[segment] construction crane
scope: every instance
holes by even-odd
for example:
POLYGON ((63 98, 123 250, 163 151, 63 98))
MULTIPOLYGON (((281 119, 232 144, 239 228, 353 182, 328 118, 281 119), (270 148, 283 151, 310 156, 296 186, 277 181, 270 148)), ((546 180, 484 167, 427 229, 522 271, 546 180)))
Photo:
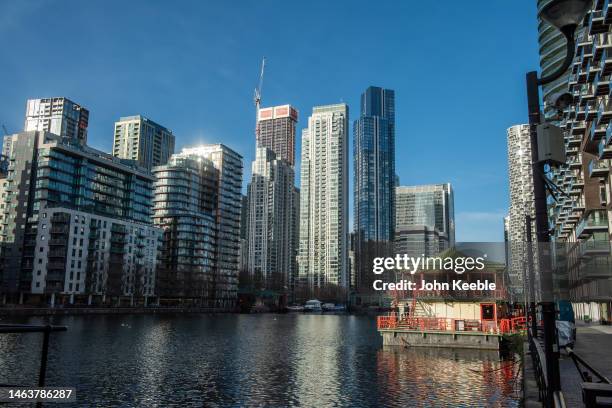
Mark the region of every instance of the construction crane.
POLYGON ((261 67, 260 76, 258 86, 255 90, 254 93, 254 101, 256 109, 257 116, 260 108, 261 100, 261 95, 263 83, 265 66, 265 57, 263 57, 261 67))
POLYGON ((5 136, 8 136, 9 134, 7 129, 5 125, 3 124, 2 123, 2 128, 5 136))

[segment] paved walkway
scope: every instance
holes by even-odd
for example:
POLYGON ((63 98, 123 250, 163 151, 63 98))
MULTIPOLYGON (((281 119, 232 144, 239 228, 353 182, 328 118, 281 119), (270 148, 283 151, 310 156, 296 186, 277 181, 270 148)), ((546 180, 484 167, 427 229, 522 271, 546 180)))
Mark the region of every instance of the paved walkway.
MULTIPOLYGON (((578 323, 577 328, 576 342, 574 352, 598 371, 612 381, 612 326, 588 326, 578 323)), ((571 358, 564 352, 562 352, 560 361, 561 381, 562 390, 568 407, 583 407, 581 389, 581 378, 571 358)))

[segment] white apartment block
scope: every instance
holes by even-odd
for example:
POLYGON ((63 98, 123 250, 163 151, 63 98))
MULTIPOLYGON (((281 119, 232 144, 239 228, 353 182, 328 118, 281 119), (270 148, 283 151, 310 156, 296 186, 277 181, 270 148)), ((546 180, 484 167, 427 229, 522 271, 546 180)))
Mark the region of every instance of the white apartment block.
POLYGON ((532 237, 535 232, 535 209, 533 187, 532 165, 530 135, 529 124, 511 126, 507 131, 508 162, 509 172, 510 206, 508 221, 509 258, 508 262, 509 266, 508 272, 511 280, 511 285, 515 291, 522 291, 524 274, 526 270, 527 253, 526 216, 532 216, 532 237))
POLYGON ((31 292, 35 294, 43 294, 48 284, 60 289, 58 294, 77 295, 141 296, 155 296, 157 253, 162 230, 151 225, 105 217, 85 212, 64 208, 55 207, 42 210, 39 217, 33 267, 31 292))
POLYGON ((348 163, 348 105, 341 104, 314 107, 313 112, 308 121, 308 128, 303 130, 302 143, 300 209, 300 232, 298 257, 299 284, 306 285, 310 288, 319 288, 329 284, 348 287, 348 163))

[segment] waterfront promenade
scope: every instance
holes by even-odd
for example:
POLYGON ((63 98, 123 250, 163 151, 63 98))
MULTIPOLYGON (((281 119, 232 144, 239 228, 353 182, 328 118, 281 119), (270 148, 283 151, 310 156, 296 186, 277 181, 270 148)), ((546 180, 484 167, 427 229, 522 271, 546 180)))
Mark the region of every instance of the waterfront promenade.
MULTIPOLYGON (((590 326, 578 323, 577 326, 577 339, 574 352, 602 374, 612 380, 612 326, 606 326, 594 325, 590 326)), ((571 358, 563 351, 560 359, 561 381, 562 390, 568 407, 576 407, 583 406, 582 399, 581 382, 581 378, 571 358)))
MULTIPOLYGON (((577 323, 577 340, 573 352, 580 357, 607 378, 612 379, 612 355, 610 351, 612 347, 612 326, 588 325, 577 323)), ((579 407, 584 406, 582 398, 581 377, 574 363, 568 353, 562 350, 560 358, 560 369, 561 387, 567 407, 579 407)), ((525 346, 524 403, 524 407, 541 407, 538 396, 538 390, 531 358, 528 351, 528 346, 526 342, 525 346)))
POLYGON ((140 306, 128 307, 94 306, 73 306, 65 307, 61 306, 51 307, 31 307, 26 306, 4 307, 0 308, 0 317, 23 316, 21 317, 38 316, 73 315, 93 315, 116 314, 163 314, 186 313, 228 313, 233 311, 205 307, 185 306, 149 306, 145 307, 140 306))

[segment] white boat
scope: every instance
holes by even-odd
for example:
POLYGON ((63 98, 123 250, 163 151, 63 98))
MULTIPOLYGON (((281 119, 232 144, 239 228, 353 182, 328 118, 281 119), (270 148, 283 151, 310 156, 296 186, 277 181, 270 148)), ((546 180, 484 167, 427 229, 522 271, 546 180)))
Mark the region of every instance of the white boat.
POLYGON ((301 312, 305 310, 304 306, 294 305, 296 306, 287 306, 287 311, 292 312, 301 312))
POLYGON ((323 311, 326 312, 342 312, 346 310, 346 307, 343 305, 336 305, 332 303, 324 303, 322 306, 323 311))
POLYGON ((318 312, 322 311, 322 304, 323 303, 318 300, 314 299, 306 302, 304 309, 305 312, 318 312))

